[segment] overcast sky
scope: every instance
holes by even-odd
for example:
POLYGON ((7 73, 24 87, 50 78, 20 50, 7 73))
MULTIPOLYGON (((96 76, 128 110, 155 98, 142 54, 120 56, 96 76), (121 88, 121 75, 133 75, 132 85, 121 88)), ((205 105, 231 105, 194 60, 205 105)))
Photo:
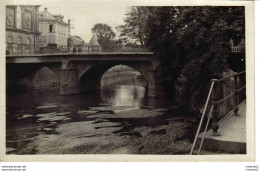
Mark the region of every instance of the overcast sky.
MULTIPOLYGON (((203 3, 210 4, 224 4, 220 1, 213 1, 209 0, 206 2, 207 0, 171 0, 4 0, 5 4, 14 5, 41 5, 40 10, 41 11, 45 10, 43 9, 48 7, 48 11, 53 14, 60 14, 64 16, 64 21, 67 22, 69 18, 75 21, 70 22, 76 28, 71 30, 71 35, 76 35, 82 37, 87 43, 91 38, 92 34, 90 29, 97 23, 102 23, 110 25, 116 33, 115 27, 119 25, 124 23, 123 20, 125 16, 126 11, 132 6, 147 5, 190 5, 193 3, 197 5, 203 5, 203 3)), ((237 5, 237 2, 229 2, 228 3, 232 3, 237 5)))
POLYGON ((71 35, 75 35, 79 36, 83 39, 88 42, 91 38, 92 34, 91 29, 95 23, 103 23, 107 24, 112 27, 112 29, 116 32, 116 26, 124 23, 123 20, 125 13, 129 6, 126 4, 113 1, 107 2, 109 1, 91 1, 93 2, 87 1, 64 0, 62 1, 40 1, 39 5, 41 5, 40 10, 41 11, 45 10, 43 9, 48 7, 48 11, 52 14, 60 14, 64 16, 64 21, 68 23, 68 18, 72 19, 71 23, 75 29, 71 29, 71 35))

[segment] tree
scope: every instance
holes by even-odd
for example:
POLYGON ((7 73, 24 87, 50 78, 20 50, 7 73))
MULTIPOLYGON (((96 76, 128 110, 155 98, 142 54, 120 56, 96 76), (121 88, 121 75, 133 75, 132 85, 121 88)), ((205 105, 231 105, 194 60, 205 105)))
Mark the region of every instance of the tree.
POLYGON ((151 30, 148 34, 147 45, 156 52, 160 54, 160 60, 164 70, 164 74, 170 77, 170 79, 175 86, 176 97, 179 105, 196 112, 199 112, 199 107, 205 98, 210 81, 211 78, 218 77, 228 67, 226 61, 228 52, 230 51, 229 43, 230 39, 236 40, 236 45, 244 36, 244 7, 164 7, 156 11, 157 18, 149 17, 148 26, 151 30), (171 75, 174 71, 176 74, 171 75))
POLYGON ((183 53, 186 61, 182 66, 178 77, 175 82, 177 100, 181 106, 189 106, 192 111, 199 112, 199 108, 204 104, 204 100, 208 92, 204 90, 209 90, 210 79, 222 77, 221 76, 223 72, 228 69, 227 60, 230 49, 230 39, 232 39, 238 44, 245 35, 244 7, 193 7, 187 8, 180 8, 180 14, 176 21, 176 23, 179 27, 177 31, 177 43, 182 45, 183 53))
MULTIPOLYGON (((190 111, 199 112, 199 107, 203 101, 211 79, 219 76, 222 72, 228 68, 226 61, 230 48, 229 43, 231 38, 237 45, 245 34, 245 24, 244 7, 222 7, 199 6, 195 7, 138 7, 140 11, 145 11, 148 17, 143 19, 140 27, 140 21, 136 19, 126 23, 131 24, 138 27, 144 34, 143 39, 146 46, 155 53, 157 58, 160 62, 160 69, 165 80, 165 84, 175 93, 176 99, 179 105, 190 111)), ((134 10, 133 14, 126 14, 129 16, 138 16, 134 10)), ((135 28, 132 32, 129 28, 129 32, 135 33, 135 28)))
POLYGON ((91 30, 91 31, 97 35, 97 39, 99 43, 102 47, 103 50, 108 51, 113 51, 115 44, 114 39, 116 35, 115 33, 109 25, 100 23, 96 23, 98 24, 95 24, 91 30))
POLYGON ((143 47, 145 43, 145 32, 144 34, 145 28, 145 22, 147 18, 147 8, 140 7, 134 6, 135 7, 131 7, 129 12, 126 13, 126 17, 127 16, 124 20, 125 24, 123 25, 117 26, 116 28, 120 33, 120 35, 118 35, 128 43, 137 43, 137 42, 143 47))

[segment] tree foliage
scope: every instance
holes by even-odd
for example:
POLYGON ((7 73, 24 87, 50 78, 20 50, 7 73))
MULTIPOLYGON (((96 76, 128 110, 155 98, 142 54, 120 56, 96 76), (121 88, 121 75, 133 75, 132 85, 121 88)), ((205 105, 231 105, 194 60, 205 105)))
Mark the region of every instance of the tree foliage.
POLYGON ((112 39, 114 39, 116 35, 115 33, 109 25, 100 23, 96 23, 98 24, 95 24, 91 30, 91 31, 97 35, 97 39, 99 43, 104 51, 113 51, 115 45, 115 41, 112 39))
POLYGON ((197 6, 195 7, 134 7, 136 10, 131 14, 127 13, 128 19, 124 26, 132 25, 138 27, 139 29, 128 28, 129 34, 134 34, 136 29, 143 34, 142 37, 146 46, 155 53, 159 60, 163 77, 171 89, 175 92, 176 98, 180 106, 183 106, 187 109, 198 112, 198 108, 205 97, 205 93, 207 89, 211 79, 221 74, 228 66, 226 62, 228 52, 230 51, 230 39, 234 40, 235 44, 238 44, 245 34, 245 24, 244 7, 231 7, 197 6), (141 16, 140 20, 132 16, 138 16, 136 11, 145 11, 146 17, 141 16))
POLYGON ((126 17, 124 20, 125 24, 117 27, 116 28, 120 33, 120 35, 119 35, 124 42, 127 43, 138 43, 142 46, 144 46, 145 36, 144 32, 146 28, 145 27, 145 22, 143 21, 146 21, 148 16, 147 15, 147 8, 140 7, 134 6, 135 7, 131 7, 129 12, 126 13, 126 17))

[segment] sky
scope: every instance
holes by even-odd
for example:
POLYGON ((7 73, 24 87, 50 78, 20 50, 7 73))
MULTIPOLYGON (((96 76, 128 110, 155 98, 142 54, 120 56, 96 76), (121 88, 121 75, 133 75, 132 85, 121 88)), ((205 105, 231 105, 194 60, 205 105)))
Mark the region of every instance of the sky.
POLYGON ((43 11, 46 7, 51 14, 60 14, 64 16, 64 21, 68 23, 68 19, 72 19, 71 23, 73 28, 75 29, 71 29, 71 35, 76 35, 80 37, 88 43, 92 36, 91 28, 97 23, 103 23, 108 25, 112 27, 112 29, 116 32, 115 27, 119 25, 124 23, 123 19, 127 10, 129 6, 126 4, 113 1, 107 2, 109 1, 78 1, 68 0, 58 1, 40 1, 39 6, 41 4, 40 11, 43 11))
MULTIPOLYGON (((91 28, 97 23, 103 23, 108 25, 112 27, 113 31, 118 35, 116 31, 115 27, 124 23, 125 14, 130 7, 134 5, 136 6, 143 5, 175 5, 179 3, 179 5, 190 5, 193 3, 197 5, 200 5, 204 3, 209 4, 211 3, 215 5, 218 3, 223 4, 223 2, 217 1, 213 1, 204 2, 208 0, 187 0, 170 0, 4 0, 6 4, 15 5, 41 5, 40 11, 43 11, 46 7, 51 14, 60 14, 64 16, 64 21, 68 23, 68 19, 72 19, 71 24, 75 28, 71 30, 71 35, 76 35, 80 37, 88 43, 92 36, 91 28)), ((235 4, 237 2, 232 2, 235 4)))
POLYGON ((75 29, 71 29, 71 35, 76 35, 80 37, 88 43, 92 36, 91 28, 97 23, 103 23, 108 25, 112 27, 113 31, 118 35, 116 31, 115 27, 124 23, 123 20, 125 16, 126 11, 131 7, 131 1, 129 0, 124 1, 114 0, 24 0, 20 1, 16 0, 7 0, 5 4, 14 5, 41 5, 39 10, 43 12, 45 7, 49 12, 54 15, 56 14, 60 14, 64 16, 64 21, 68 23, 68 19, 71 19, 71 23, 73 28, 75 29))

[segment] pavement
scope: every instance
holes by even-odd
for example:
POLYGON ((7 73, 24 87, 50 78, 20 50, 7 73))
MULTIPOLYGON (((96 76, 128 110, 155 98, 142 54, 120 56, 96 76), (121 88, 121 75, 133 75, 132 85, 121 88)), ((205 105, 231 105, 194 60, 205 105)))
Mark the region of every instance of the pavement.
MULTIPOLYGON (((235 116, 233 112, 227 117, 220 122, 219 124, 219 128, 218 132, 220 133, 220 136, 212 136, 212 129, 206 132, 201 154, 207 154, 209 153, 214 154, 218 153, 237 154, 246 154, 246 102, 244 102, 239 106, 239 110, 238 112, 239 116, 235 116)), ((203 136, 203 132, 198 136, 198 140, 196 145, 196 149, 198 149, 200 143, 203 136)))

